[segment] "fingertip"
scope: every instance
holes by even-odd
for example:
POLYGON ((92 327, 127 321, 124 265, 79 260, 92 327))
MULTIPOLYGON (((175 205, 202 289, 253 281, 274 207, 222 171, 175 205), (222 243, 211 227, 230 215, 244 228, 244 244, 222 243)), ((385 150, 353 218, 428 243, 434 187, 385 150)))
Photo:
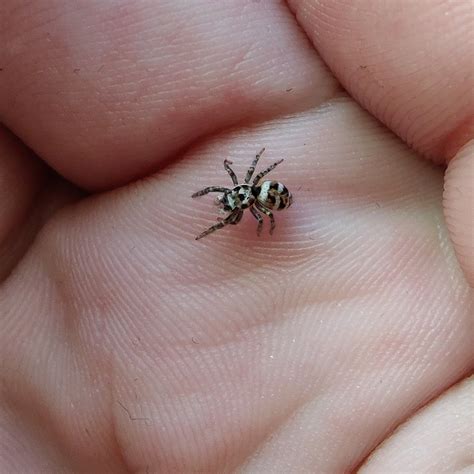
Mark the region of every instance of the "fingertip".
POLYGON ((457 154, 453 160, 449 163, 445 178, 443 202, 446 221, 459 263, 470 286, 474 288, 474 140, 470 140, 457 154))

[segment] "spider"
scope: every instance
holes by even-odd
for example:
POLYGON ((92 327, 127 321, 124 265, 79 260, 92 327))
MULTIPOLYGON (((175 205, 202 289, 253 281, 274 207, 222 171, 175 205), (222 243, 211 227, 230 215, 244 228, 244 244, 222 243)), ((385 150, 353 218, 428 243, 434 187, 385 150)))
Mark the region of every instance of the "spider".
POLYGON ((292 203, 292 195, 282 183, 275 181, 261 181, 263 177, 285 160, 282 159, 276 162, 263 171, 257 174, 250 185, 250 183, 257 164, 265 149, 264 147, 255 157, 248 170, 243 184, 238 184, 238 180, 234 172, 230 167, 232 162, 226 159, 224 161, 224 168, 231 177, 234 187, 230 188, 214 186, 207 187, 193 194, 193 198, 213 192, 224 193, 216 198, 216 203, 227 216, 197 236, 196 241, 229 224, 234 225, 238 224, 242 218, 244 210, 248 208, 257 221, 257 235, 261 234, 263 223, 262 213, 270 217, 270 235, 275 230, 275 220, 272 211, 287 209, 292 203))

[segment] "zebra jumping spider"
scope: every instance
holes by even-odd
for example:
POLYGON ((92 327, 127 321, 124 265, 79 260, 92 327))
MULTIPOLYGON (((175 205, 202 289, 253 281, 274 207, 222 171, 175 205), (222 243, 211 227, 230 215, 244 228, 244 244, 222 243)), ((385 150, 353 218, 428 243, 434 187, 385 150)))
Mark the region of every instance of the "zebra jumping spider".
POLYGON ((234 172, 230 167, 232 162, 226 159, 224 161, 224 167, 232 179, 234 187, 230 188, 214 186, 207 187, 193 194, 193 198, 213 192, 224 193, 216 198, 216 203, 223 213, 228 213, 225 218, 221 219, 215 224, 197 236, 196 241, 229 224, 234 225, 238 224, 243 216, 244 210, 248 208, 257 221, 257 236, 262 232, 263 220, 262 213, 270 217, 270 235, 275 229, 275 220, 272 211, 287 209, 292 203, 292 196, 284 184, 279 182, 266 180, 261 182, 262 178, 285 160, 282 159, 276 162, 263 171, 257 174, 250 185, 250 183, 257 164, 265 149, 264 147, 255 157, 248 170, 243 184, 238 184, 238 180, 234 172))

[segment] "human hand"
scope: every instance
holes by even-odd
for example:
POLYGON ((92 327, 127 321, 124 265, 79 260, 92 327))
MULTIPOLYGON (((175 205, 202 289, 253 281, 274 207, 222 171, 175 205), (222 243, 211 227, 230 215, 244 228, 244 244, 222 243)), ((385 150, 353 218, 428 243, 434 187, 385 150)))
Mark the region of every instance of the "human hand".
POLYGON ((467 2, 394 2, 303 0, 289 2, 240 0, 179 2, 123 1, 3 1, 0 7, 0 119, 5 126, 0 135, 0 173, 2 196, 0 269, 3 279, 0 292, 2 367, 2 466, 4 472, 291 472, 348 472, 362 465, 362 472, 435 472, 458 469, 469 454, 471 381, 458 384, 472 370, 472 325, 474 266, 472 219, 473 167, 472 156, 472 12, 467 2), (230 184, 221 162, 230 157, 240 178, 258 149, 268 148, 259 167, 286 158, 271 176, 284 182, 294 194, 294 206, 278 215, 275 235, 257 237, 252 217, 197 242, 193 238, 216 219, 211 199, 191 200, 191 193, 210 184, 230 184), (443 169, 416 155, 447 165, 445 206, 448 229, 443 216, 443 169), (96 191, 86 198, 79 188, 96 191))

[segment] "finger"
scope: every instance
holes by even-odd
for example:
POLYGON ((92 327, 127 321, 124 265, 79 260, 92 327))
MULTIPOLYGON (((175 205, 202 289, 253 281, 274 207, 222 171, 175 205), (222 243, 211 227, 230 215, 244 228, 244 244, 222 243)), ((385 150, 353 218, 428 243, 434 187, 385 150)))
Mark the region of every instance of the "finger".
POLYGON ((289 0, 298 20, 323 58, 347 90, 367 109, 418 151, 438 161, 446 161, 453 157, 459 148, 474 136, 474 48, 474 12, 471 2, 434 0, 395 2, 336 0, 289 0))
POLYGON ((461 149, 455 158, 449 164, 445 179, 444 204, 444 211, 447 223, 456 252, 459 261, 469 284, 474 288, 474 141, 470 141, 466 146, 461 149))
POLYGON ((41 161, 16 138, 0 125, 0 283, 4 280, 21 258, 43 224, 53 212, 70 200, 75 195, 74 191, 49 172, 41 161))
POLYGON ((21 223, 25 218, 39 190, 45 177, 45 172, 44 168, 27 149, 4 128, 0 126, 0 243, 4 243, 13 230, 19 228, 21 223))
POLYGON ((74 182, 89 188, 113 186, 156 169, 161 162, 198 138, 237 123, 254 121, 266 117, 311 107, 331 97, 338 86, 316 55, 286 6, 278 1, 264 2, 233 0, 217 4, 207 0, 166 2, 132 1, 124 5, 96 0, 78 3, 73 0, 54 2, 43 0, 33 2, 5 0, 0 7, 0 16, 6 20, 0 31, 0 106, 0 116, 4 123, 53 167, 74 182))
POLYGON ((472 455, 474 448, 473 425, 474 401, 474 379, 471 377, 445 393, 418 413, 407 423, 400 428, 385 442, 381 445, 358 472, 362 474, 377 474, 383 472, 399 473, 403 472, 410 473, 428 472, 432 473, 451 472, 468 472, 472 466, 472 455))

